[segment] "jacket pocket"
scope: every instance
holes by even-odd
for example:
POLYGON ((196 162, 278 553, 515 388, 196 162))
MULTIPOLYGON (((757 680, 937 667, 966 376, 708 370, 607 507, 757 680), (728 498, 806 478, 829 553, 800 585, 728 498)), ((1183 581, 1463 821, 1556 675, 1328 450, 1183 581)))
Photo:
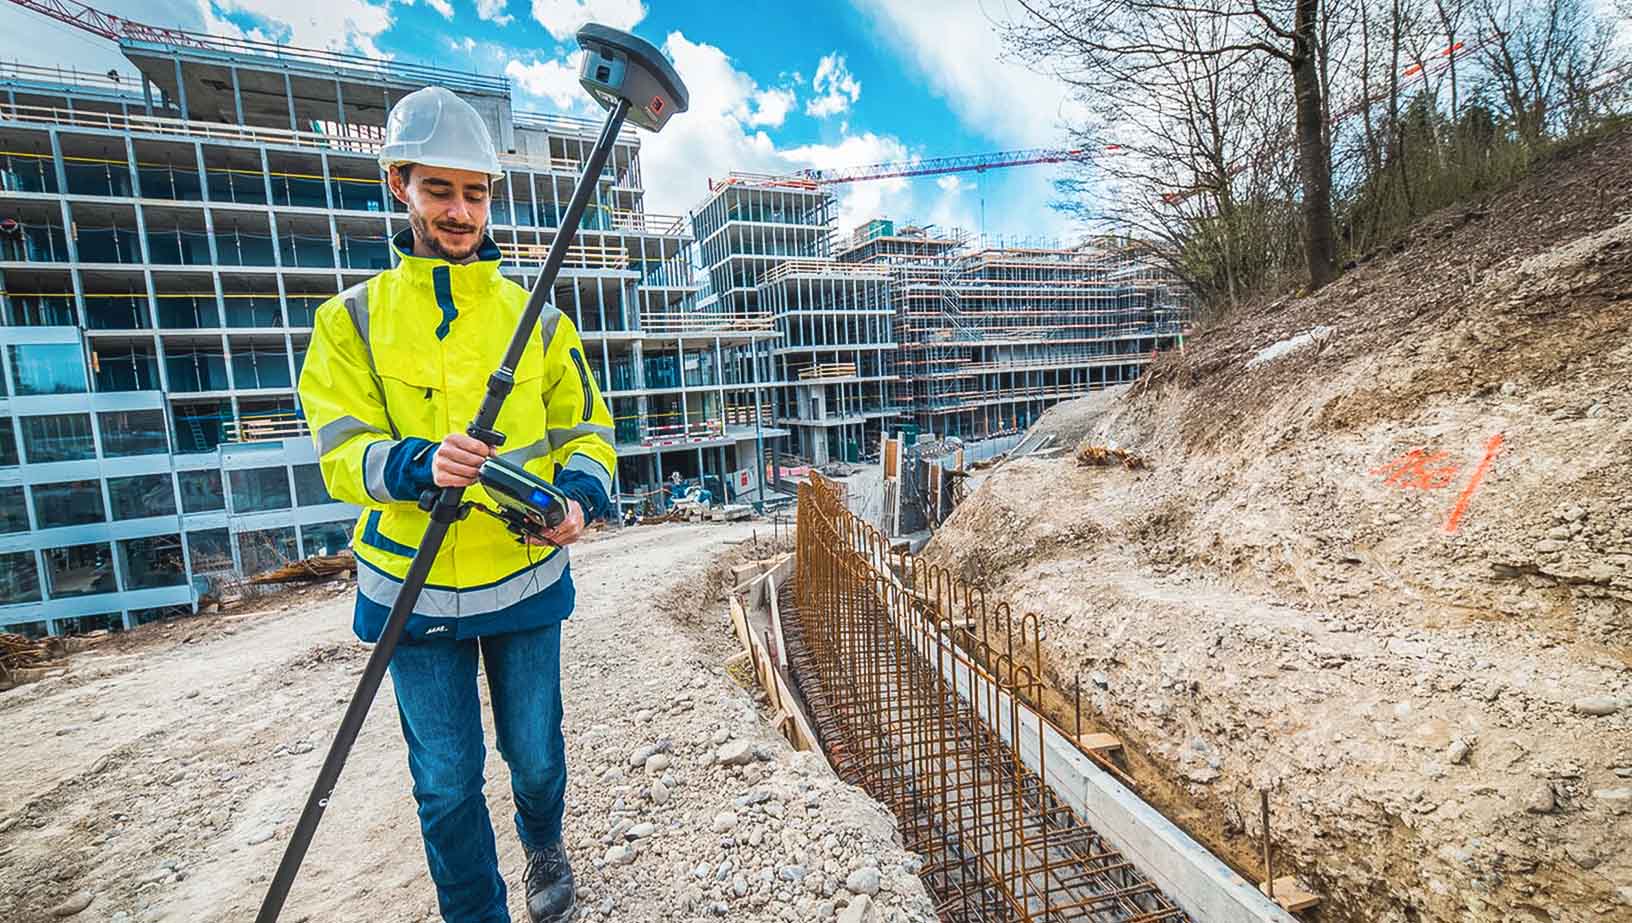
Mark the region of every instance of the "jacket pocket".
POLYGON ((394 430, 393 437, 414 436, 439 441, 447 434, 443 430, 446 413, 444 388, 440 371, 406 350, 391 350, 381 357, 379 376, 384 393, 387 414, 394 430))
MULTIPOLYGON (((359 540, 363 544, 387 553, 404 557, 411 557, 415 554, 418 540, 423 534, 425 522, 421 522, 414 528, 415 524, 404 521, 410 517, 394 510, 388 515, 383 515, 380 510, 371 510, 365 518, 359 540), (392 537, 407 538, 410 531, 417 531, 420 535, 410 544, 392 537)), ((425 515, 415 508, 414 512, 419 514, 417 518, 424 519, 425 515)))
POLYGON ((579 350, 575 347, 570 347, 569 353, 577 370, 582 391, 582 422, 587 422, 591 420, 593 409, 593 395, 587 366, 579 350))

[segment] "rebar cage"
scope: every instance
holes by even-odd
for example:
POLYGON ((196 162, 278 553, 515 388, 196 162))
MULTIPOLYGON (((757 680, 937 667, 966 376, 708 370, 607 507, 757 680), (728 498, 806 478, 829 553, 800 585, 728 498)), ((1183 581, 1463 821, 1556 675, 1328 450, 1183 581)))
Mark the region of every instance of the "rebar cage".
POLYGON ((1043 715, 1040 637, 1034 614, 1015 619, 1007 603, 988 605, 985 593, 944 570, 892 549, 882 534, 847 511, 836 485, 815 474, 799 490, 796 541, 797 580, 788 605, 798 616, 785 618, 790 664, 830 761, 841 778, 866 790, 896 815, 905 846, 926 859, 920 873, 942 920, 975 923, 1086 921, 1185 921, 1189 917, 1049 787, 1045 734, 1035 733, 1034 753, 1020 753, 1001 732, 1044 721, 1067 739, 1076 739, 1043 715))

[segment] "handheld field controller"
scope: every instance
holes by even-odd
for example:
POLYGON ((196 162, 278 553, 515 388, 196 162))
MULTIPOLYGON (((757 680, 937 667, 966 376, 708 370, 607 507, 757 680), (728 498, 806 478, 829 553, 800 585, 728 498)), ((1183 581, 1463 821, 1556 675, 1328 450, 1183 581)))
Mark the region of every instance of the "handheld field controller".
MULTIPOLYGON (((496 504, 497 508, 467 500, 463 502, 459 517, 463 519, 472 508, 499 519, 520 540, 531 538, 548 540, 543 532, 561 524, 567 516, 568 498, 557 487, 517 465, 498 457, 490 457, 478 468, 478 481, 496 504)), ((435 505, 439 491, 431 490, 421 495, 420 506, 428 511, 435 505)))

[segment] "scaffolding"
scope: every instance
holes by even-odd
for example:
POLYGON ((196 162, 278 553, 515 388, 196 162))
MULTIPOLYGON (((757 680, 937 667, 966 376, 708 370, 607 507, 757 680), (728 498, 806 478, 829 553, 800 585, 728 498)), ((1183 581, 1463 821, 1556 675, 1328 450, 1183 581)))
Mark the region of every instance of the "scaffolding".
POLYGON ((971 439, 991 438, 1023 430, 1051 404, 1134 380, 1155 353, 1180 345, 1191 312, 1187 292, 1140 241, 1099 236, 1072 247, 1036 240, 1008 241, 877 220, 862 226, 838 253, 839 261, 884 268, 890 273, 903 411, 922 431, 971 439))

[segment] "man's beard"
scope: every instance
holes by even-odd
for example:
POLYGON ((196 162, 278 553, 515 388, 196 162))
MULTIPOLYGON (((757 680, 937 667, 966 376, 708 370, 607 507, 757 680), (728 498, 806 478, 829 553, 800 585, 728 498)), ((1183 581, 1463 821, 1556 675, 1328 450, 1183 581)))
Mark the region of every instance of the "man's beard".
POLYGON ((466 230, 473 230, 478 232, 474 243, 462 252, 451 250, 432 233, 432 229, 421 213, 410 207, 408 218, 416 238, 434 255, 450 262, 458 263, 469 259, 482 244, 481 227, 462 225, 449 229, 466 230))

